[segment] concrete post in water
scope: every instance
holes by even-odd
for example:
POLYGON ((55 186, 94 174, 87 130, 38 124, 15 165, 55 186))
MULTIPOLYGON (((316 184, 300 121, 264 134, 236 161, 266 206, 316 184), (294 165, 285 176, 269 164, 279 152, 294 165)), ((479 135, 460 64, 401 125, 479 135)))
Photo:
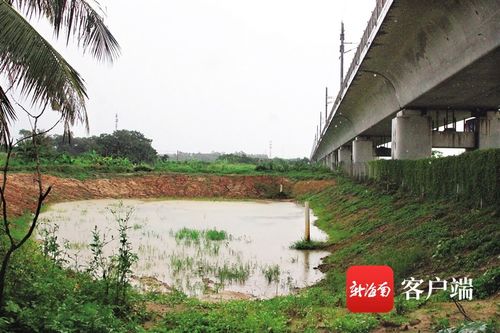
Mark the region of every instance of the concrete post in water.
POLYGON ((305 241, 310 242, 310 212, 309 203, 307 200, 305 203, 305 238, 304 236, 305 241))

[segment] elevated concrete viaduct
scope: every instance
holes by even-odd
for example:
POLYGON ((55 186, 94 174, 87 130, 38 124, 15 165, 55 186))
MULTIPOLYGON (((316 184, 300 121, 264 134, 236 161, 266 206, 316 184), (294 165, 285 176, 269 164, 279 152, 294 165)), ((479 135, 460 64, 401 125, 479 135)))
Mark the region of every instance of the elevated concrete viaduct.
POLYGON ((354 165, 372 160, 380 153, 387 155, 388 149, 379 149, 381 144, 391 142, 391 154, 393 159, 417 159, 431 156, 431 148, 464 148, 468 149, 500 147, 500 0, 377 0, 377 4, 325 125, 320 130, 314 143, 311 158, 329 165, 354 165), (465 132, 457 132, 452 124, 466 119, 465 132))

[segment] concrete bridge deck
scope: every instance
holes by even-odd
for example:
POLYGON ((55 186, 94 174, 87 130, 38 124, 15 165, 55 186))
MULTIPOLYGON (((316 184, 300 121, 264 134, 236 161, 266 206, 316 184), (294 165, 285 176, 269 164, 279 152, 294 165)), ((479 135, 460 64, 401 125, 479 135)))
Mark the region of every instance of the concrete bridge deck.
POLYGON ((398 141, 414 140, 416 152, 408 151, 408 144, 403 142, 398 146, 405 147, 405 153, 394 158, 419 158, 429 154, 433 136, 443 145, 443 136, 427 133, 426 128, 435 129, 442 125, 476 116, 481 126, 476 126, 476 131, 485 131, 480 144, 477 134, 473 139, 475 148, 500 147, 500 116, 498 112, 500 105, 500 1, 490 0, 444 0, 440 1, 424 0, 379 0, 349 69, 342 88, 325 125, 313 147, 311 158, 317 162, 329 158, 338 162, 339 148, 352 145, 354 139, 360 137, 370 141, 373 149, 377 144, 392 141, 393 158, 398 141))

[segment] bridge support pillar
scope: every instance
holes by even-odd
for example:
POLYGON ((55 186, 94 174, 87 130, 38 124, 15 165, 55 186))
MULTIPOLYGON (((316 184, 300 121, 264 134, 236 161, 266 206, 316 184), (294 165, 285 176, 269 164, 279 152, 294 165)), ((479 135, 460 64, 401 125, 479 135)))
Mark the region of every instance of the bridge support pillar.
POLYGON ((331 162, 332 164, 331 159, 331 153, 327 154, 325 159, 326 163, 326 167, 331 170, 331 162))
POLYGON ((373 142, 367 138, 361 137, 356 137, 352 144, 352 155, 353 163, 367 162, 374 159, 374 155, 373 142))
POLYGON ((478 139, 479 143, 479 149, 500 148, 500 111, 490 111, 486 113, 486 116, 478 118, 479 128, 479 135, 478 139))
POLYGON ((418 159, 431 157, 432 149, 432 138, 431 119, 426 115, 422 115, 421 111, 413 110, 404 110, 397 113, 397 117, 392 120, 392 142, 391 153, 393 159, 418 159))
POLYGON ((361 137, 356 137, 352 144, 353 173, 353 175, 359 178, 365 178, 368 174, 368 162, 374 159, 374 155, 373 142, 367 138, 361 137))
POLYGON ((343 170, 349 174, 351 173, 352 160, 352 156, 351 147, 347 146, 343 146, 338 149, 338 166, 342 168, 343 170))
POLYGON ((329 166, 330 170, 334 170, 336 166, 336 152, 334 151, 332 151, 329 156, 330 156, 330 161, 329 166))

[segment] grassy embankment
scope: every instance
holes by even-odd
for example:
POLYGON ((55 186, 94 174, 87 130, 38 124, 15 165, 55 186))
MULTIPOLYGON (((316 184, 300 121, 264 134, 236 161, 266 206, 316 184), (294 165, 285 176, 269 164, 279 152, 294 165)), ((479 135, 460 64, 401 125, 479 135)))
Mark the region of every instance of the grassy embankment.
POLYGON ((412 276, 426 280, 438 276, 443 279, 467 276, 474 278, 474 298, 487 299, 461 303, 472 319, 485 321, 498 328, 498 296, 500 276, 499 262, 500 248, 499 207, 493 204, 480 208, 451 200, 404 197, 400 192, 384 193, 377 187, 358 184, 342 177, 336 177, 337 184, 326 189, 301 195, 298 200, 308 200, 319 218, 317 224, 330 235, 330 241, 324 245, 332 252, 322 268, 326 273, 326 278, 317 285, 303 290, 297 295, 284 296, 262 301, 233 301, 218 303, 206 303, 175 292, 171 294, 134 294, 126 307, 117 307, 102 299, 102 283, 91 280, 87 275, 64 270, 52 265, 41 254, 34 242, 16 256, 9 279, 7 312, 0 320, 0 326, 23 329, 30 328, 48 332, 79 331, 107 332, 111 329, 118 332, 141 331, 146 327, 153 332, 309 332, 322 331, 345 332, 368 332, 383 326, 417 327, 423 333, 461 324, 463 320, 446 294, 433 295, 428 301, 406 301, 398 289, 395 310, 386 315, 350 314, 345 308, 345 269, 352 264, 388 264, 394 269, 397 287, 404 278, 412 276))

